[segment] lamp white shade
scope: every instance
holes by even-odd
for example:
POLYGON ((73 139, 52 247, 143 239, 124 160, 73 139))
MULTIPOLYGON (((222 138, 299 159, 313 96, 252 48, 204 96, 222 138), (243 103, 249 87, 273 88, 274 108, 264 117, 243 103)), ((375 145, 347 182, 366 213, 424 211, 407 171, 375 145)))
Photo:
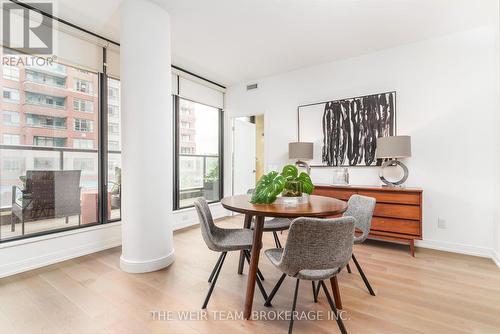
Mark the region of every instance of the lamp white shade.
POLYGON ((293 143, 289 143, 289 159, 309 160, 313 159, 313 143, 311 142, 291 142, 293 143))
POLYGON ((411 157, 411 136, 390 136, 388 137, 383 137, 377 138, 376 158, 380 159, 393 158, 402 158, 411 157))

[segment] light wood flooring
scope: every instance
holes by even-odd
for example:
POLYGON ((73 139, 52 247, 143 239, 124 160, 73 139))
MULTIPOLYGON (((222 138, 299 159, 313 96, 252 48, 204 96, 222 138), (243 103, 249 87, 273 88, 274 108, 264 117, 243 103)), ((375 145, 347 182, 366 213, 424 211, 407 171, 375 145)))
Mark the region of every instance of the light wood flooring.
MULTIPOLYGON (((228 255, 207 310, 208 320, 154 320, 151 311, 164 311, 163 315, 178 319, 178 312, 191 311, 197 315, 209 286, 206 281, 219 254, 208 251, 201 237, 198 227, 174 233, 176 260, 169 268, 148 274, 127 274, 119 270, 120 247, 75 259, 0 280, 0 333, 245 333, 287 333, 288 321, 242 320, 216 320, 213 311, 224 311, 219 316, 236 316, 243 308, 246 275, 237 275, 238 254, 234 253, 228 255)), ((339 279, 344 308, 349 318, 344 322, 349 333, 500 333, 500 271, 491 260, 417 248, 416 258, 410 258, 406 247, 373 241, 355 247, 355 252, 376 292, 377 297, 369 296, 353 264, 353 273, 341 272, 339 279)), ((284 311, 290 309, 295 280, 287 278, 276 296, 271 309, 264 307, 261 295, 256 291, 254 305, 256 311, 284 311)), ((303 281, 300 288, 297 311, 328 312, 326 297, 322 293, 319 302, 313 304, 310 283, 303 281)), ((334 320, 301 321, 295 321, 294 333, 340 333, 334 320)), ((264 286, 269 293, 281 274, 269 264, 266 257, 262 254, 259 267, 265 276, 264 286)), ((223 226, 242 227, 242 217, 233 217, 217 223, 223 226)), ((265 233, 264 248, 273 247, 272 234, 265 233)), ((283 242, 286 237, 285 233, 280 236, 283 242)))

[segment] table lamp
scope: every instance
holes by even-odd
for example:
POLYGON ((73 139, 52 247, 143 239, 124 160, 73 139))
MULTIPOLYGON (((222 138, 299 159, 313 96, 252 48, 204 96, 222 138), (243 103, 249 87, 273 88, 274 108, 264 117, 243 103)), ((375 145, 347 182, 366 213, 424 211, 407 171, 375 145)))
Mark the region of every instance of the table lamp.
POLYGON ((387 159, 382 165, 379 176, 382 182, 386 185, 391 187, 402 186, 407 179, 409 172, 407 166, 397 159, 411 157, 411 136, 390 136, 388 137, 383 137, 377 138, 376 157, 378 159, 387 159), (396 181, 388 181, 384 176, 384 169, 393 166, 399 166, 403 171, 403 175, 401 179, 396 181))
POLYGON ((307 173, 310 174, 310 167, 307 161, 312 160, 313 158, 313 142, 290 142, 289 145, 289 159, 294 160, 292 159, 297 159, 296 166, 306 168, 307 173))

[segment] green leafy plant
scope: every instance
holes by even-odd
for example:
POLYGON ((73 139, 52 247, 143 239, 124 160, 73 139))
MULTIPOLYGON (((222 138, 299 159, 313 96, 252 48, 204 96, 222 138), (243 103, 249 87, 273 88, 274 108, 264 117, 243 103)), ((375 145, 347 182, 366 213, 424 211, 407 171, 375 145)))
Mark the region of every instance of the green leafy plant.
POLYGON ((263 175, 257 184, 250 203, 257 204, 269 204, 274 202, 279 194, 283 191, 285 183, 285 178, 276 171, 273 171, 265 175, 263 175))
POLYGON ((314 188, 313 184, 308 174, 304 172, 298 173, 297 167, 293 165, 285 165, 280 175, 275 171, 270 172, 262 177, 257 184, 253 195, 251 201, 254 204, 269 204, 274 202, 279 194, 283 192, 283 196, 295 196, 293 197, 301 196, 303 192, 309 194, 313 192, 314 188))

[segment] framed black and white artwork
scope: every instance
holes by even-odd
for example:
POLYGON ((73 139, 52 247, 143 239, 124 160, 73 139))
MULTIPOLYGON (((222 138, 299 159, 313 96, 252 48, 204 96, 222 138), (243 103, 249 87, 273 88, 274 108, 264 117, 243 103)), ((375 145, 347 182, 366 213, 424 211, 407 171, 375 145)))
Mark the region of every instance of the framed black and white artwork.
POLYGON ((314 158, 310 163, 311 167, 326 166, 333 167, 346 166, 374 166, 382 164, 375 158, 376 142, 377 137, 396 136, 396 91, 389 92, 304 105, 298 107, 298 140, 302 142, 314 142, 314 158))

